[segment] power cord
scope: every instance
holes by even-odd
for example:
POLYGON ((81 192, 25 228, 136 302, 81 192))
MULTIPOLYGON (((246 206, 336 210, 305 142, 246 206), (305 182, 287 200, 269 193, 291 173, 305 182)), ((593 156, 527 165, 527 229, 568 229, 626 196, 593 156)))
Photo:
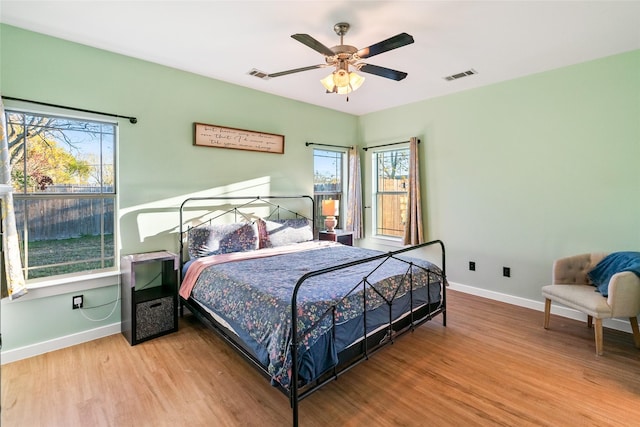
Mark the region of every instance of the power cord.
POLYGON ((144 285, 140 287, 136 287, 136 290, 142 290, 149 286, 149 285, 153 283, 161 276, 162 272, 159 272, 159 273, 144 285))
MULTIPOLYGON (((117 302, 121 300, 120 290, 120 286, 118 284, 117 289, 117 297, 115 300, 102 304, 94 306, 84 308, 80 308, 80 312, 84 318, 90 321, 95 322, 100 322, 106 320, 113 315, 117 306, 117 302), (95 319, 91 318, 84 313, 85 310, 89 310, 106 306, 113 303, 114 305, 110 313, 105 317, 101 319, 95 319)), ((155 281, 161 276, 162 272, 160 272, 143 286, 140 287, 136 290, 141 290, 147 287, 155 281)))
POLYGON ((120 291, 120 287, 121 286, 117 285, 117 298, 113 301, 103 304, 96 306, 89 307, 85 308, 80 308, 80 312, 84 318, 90 321, 95 322, 100 322, 106 320, 111 317, 114 313, 119 301, 121 300, 120 291), (85 314, 85 310, 93 309, 105 306, 112 303, 115 304, 114 305, 110 313, 105 317, 101 319, 94 319, 90 317, 85 314))

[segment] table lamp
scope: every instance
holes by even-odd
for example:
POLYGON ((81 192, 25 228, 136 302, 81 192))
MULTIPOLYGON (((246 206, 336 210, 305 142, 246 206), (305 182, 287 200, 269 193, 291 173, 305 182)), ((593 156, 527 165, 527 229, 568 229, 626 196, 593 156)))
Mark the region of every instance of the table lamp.
POLYGON ((339 200, 327 199, 329 200, 322 200, 322 215, 326 217, 325 222, 326 232, 335 233, 335 228, 337 224, 336 216, 339 215, 339 200))

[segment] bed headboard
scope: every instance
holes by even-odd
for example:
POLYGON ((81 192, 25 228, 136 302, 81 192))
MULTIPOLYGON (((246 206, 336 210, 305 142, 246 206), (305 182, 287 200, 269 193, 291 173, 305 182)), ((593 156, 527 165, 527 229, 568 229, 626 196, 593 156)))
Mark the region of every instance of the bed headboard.
MULTIPOLYGON (((316 236, 317 231, 315 221, 315 203, 312 196, 304 195, 297 196, 223 196, 193 197, 185 199, 180 206, 179 217, 179 240, 181 271, 185 262, 194 255, 188 244, 189 239, 201 234, 215 223, 217 227, 236 227, 236 234, 242 233, 241 224, 251 227, 257 223, 264 224, 265 222, 293 220, 307 220, 311 225, 312 238, 316 236)), ((233 244, 243 244, 241 241, 233 244)))

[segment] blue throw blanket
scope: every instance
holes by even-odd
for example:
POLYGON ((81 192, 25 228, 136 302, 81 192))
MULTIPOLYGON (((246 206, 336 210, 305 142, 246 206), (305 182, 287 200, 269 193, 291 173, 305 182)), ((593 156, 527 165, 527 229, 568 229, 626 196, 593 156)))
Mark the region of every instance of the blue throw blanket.
POLYGON ((589 279, 593 282, 603 296, 608 296, 608 287, 611 277, 618 272, 631 271, 640 277, 640 252, 616 252, 607 256, 594 267, 588 274, 589 279))

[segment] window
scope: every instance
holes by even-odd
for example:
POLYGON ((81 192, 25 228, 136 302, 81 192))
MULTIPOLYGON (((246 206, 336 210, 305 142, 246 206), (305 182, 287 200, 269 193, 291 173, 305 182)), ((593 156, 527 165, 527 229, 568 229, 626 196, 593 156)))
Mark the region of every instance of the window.
MULTIPOLYGON (((318 228, 323 229, 324 218, 321 214, 321 200, 333 199, 340 201, 340 212, 344 211, 343 198, 344 185, 345 181, 343 178, 346 174, 344 169, 346 165, 344 160, 345 156, 345 152, 314 149, 314 183, 315 221, 318 228)), ((338 223, 337 228, 343 228, 342 215, 338 217, 338 223)))
POLYGON ((117 124, 96 121, 7 110, 7 128, 12 182, 14 189, 14 207, 24 270, 26 279, 47 278, 64 274, 86 272, 115 267, 114 239, 115 209, 115 152, 117 133, 117 124))
POLYGON ((407 211, 409 159, 409 148, 399 149, 375 152, 373 156, 374 166, 374 210, 375 234, 380 236, 403 237, 407 211))

